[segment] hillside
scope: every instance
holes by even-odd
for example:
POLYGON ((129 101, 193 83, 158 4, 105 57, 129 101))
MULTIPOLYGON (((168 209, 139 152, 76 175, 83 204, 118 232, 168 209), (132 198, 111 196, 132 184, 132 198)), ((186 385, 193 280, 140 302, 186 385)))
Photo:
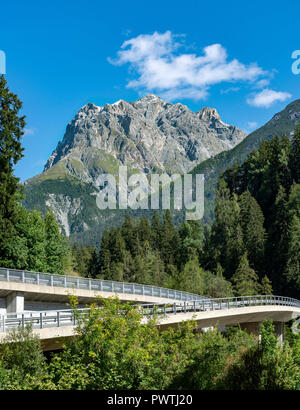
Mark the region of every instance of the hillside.
POLYGON ((300 99, 299 99, 287 105, 285 109, 274 115, 272 119, 263 126, 250 134, 241 142, 232 149, 221 153, 201 163, 190 172, 193 174, 205 174, 205 221, 210 222, 213 217, 215 190, 219 177, 227 168, 235 163, 240 163, 248 156, 250 152, 258 148, 262 141, 269 140, 276 135, 280 136, 284 135, 292 136, 295 128, 300 122, 300 99))

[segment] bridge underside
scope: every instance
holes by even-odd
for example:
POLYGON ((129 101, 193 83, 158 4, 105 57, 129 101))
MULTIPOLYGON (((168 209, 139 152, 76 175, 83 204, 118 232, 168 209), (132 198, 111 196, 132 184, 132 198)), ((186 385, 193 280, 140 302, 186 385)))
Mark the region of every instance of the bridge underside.
POLYGON ((234 308, 201 312, 197 312, 179 313, 175 315, 168 315, 168 317, 162 318, 159 326, 163 329, 169 326, 177 326, 182 320, 196 320, 199 328, 205 328, 213 326, 230 326, 245 323, 250 323, 261 322, 266 319, 271 319, 275 322, 287 322, 299 316, 300 314, 300 308, 286 306, 270 305, 264 306, 255 306, 234 308))

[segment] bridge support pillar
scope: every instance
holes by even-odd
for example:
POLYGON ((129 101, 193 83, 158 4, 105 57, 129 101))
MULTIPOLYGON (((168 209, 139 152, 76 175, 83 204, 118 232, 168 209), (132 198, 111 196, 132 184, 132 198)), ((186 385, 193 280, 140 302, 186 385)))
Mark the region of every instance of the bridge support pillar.
POLYGON ((249 322, 245 323, 241 323, 240 325, 241 329, 246 331, 247 333, 252 334, 258 337, 260 336, 260 322, 249 322))
POLYGON ((284 322, 274 322, 275 329, 275 333, 278 338, 278 344, 281 345, 283 344, 284 338, 284 322))
POLYGON ((11 292, 6 298, 6 303, 7 313, 23 312, 24 310, 24 294, 23 292, 19 292, 15 291, 17 292, 11 292))

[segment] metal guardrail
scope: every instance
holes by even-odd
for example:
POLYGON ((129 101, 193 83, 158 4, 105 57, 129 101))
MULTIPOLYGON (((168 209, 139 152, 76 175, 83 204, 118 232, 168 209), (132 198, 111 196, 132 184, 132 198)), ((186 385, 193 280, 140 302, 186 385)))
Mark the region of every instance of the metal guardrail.
MULTIPOLYGON (((279 296, 267 295, 257 295, 253 296, 235 297, 213 299, 204 298, 200 301, 185 302, 181 303, 176 302, 168 304, 147 304, 135 305, 144 316, 175 314, 193 312, 200 312, 216 310, 224 310, 228 309, 246 307, 267 305, 284 306, 288 306, 300 308, 300 301, 292 298, 279 296)), ((33 329, 38 329, 54 327, 68 326, 72 326, 76 325, 76 315, 74 315, 74 310, 59 310, 57 311, 51 311, 11 313, 0 316, 0 333, 5 333, 18 327, 25 328, 26 324, 30 323, 33 329)), ((81 314, 88 312, 89 308, 76 310, 81 314)))
MULTIPOLYGON (((74 310, 66 309, 68 310, 48 311, 34 311, 30 312, 14 313, 8 313, 4 315, 0 316, 0 334, 5 333, 14 329, 22 328, 23 330, 28 324, 32 324, 32 329, 39 329, 55 327, 70 326, 76 326, 76 315, 74 315, 74 310)), ((76 310, 81 314, 86 312, 90 310, 88 307, 83 309, 76 310)))
POLYGON ((53 274, 12 269, 0 268, 0 281, 17 282, 49 286, 54 287, 61 287, 73 289, 82 289, 116 293, 121 294, 128 294, 160 297, 170 299, 183 301, 200 300, 204 299, 204 297, 199 295, 177 290, 154 286, 125 282, 121 282, 86 278, 71 276, 53 274))

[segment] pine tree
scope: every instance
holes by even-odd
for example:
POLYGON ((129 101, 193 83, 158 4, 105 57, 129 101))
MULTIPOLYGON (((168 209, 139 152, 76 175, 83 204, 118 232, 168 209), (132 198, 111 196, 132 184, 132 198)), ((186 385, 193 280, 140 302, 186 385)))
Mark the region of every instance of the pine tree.
POLYGON ((54 215, 52 211, 48 211, 45 217, 45 247, 46 251, 47 273, 64 274, 65 264, 68 256, 69 250, 67 242, 65 238, 60 234, 60 229, 57 223, 54 215))
POLYGON ((271 282, 267 276, 265 275, 262 279, 260 289, 261 289, 260 292, 262 295, 272 295, 273 293, 272 285, 271 282))
POLYGON ((272 212, 272 218, 273 222, 268 233, 267 254, 268 266, 270 270, 270 278, 276 289, 280 291, 284 288, 283 273, 285 269, 287 257, 288 249, 289 223, 289 216, 286 193, 284 188, 280 185, 272 212))
POLYGON ((141 243, 147 241, 150 243, 151 243, 151 239, 152 233, 151 227, 148 220, 145 216, 143 216, 140 221, 138 227, 138 236, 141 243))
POLYGON ((164 269, 164 265, 159 255, 158 251, 152 250, 148 242, 145 242, 143 248, 143 255, 137 255, 134 261, 134 281, 138 283, 149 284, 147 285, 165 286, 168 279, 164 269))
POLYGON ((178 231, 180 238, 180 252, 177 253, 180 257, 177 264, 181 267, 185 265, 185 264, 193 255, 199 258, 201 254, 203 247, 204 239, 204 235, 202 221, 186 221, 180 225, 178 231))
POLYGON ((99 275, 100 271, 99 266, 99 259, 97 249, 94 245, 91 249, 88 264, 88 277, 95 278, 99 275))
POLYGON ((180 289, 185 291, 202 295, 204 292, 204 281, 205 271, 200 267, 197 259, 193 258, 186 263, 181 273, 180 272, 179 283, 180 289))
POLYGON ((295 182, 298 184, 300 183, 300 132, 300 127, 299 124, 294 133, 294 134, 292 142, 292 147, 293 147, 290 160, 290 166, 292 171, 292 175, 295 182))
POLYGON ((24 208, 24 214, 27 214, 27 231, 22 235, 26 235, 27 245, 28 249, 27 264, 27 269, 30 270, 42 272, 47 271, 46 249, 45 226, 45 222, 39 212, 35 210, 31 212, 27 212, 24 208))
POLYGON ((179 241, 179 237, 178 233, 175 229, 172 216, 170 210, 166 210, 164 214, 160 237, 159 250, 161 257, 166 267, 169 264, 175 264, 177 257, 177 249, 179 241))
POLYGON ((215 219, 212 228, 210 242, 210 246, 214 249, 214 253, 219 259, 215 262, 219 262, 224 270, 224 274, 226 278, 230 278, 237 268, 239 259, 245 251, 245 246, 243 240, 243 233, 239 222, 240 216, 240 209, 236 193, 231 197, 230 192, 225 181, 220 179, 217 191, 217 196, 215 212, 215 219))
POLYGON ((289 236, 288 244, 287 261, 286 266, 284 274, 284 282, 287 282, 287 287, 289 295, 295 297, 299 297, 300 287, 300 218, 294 215, 290 224, 289 229, 289 236))
POLYGON ((260 288, 259 284, 258 277, 253 269, 249 265, 249 263, 246 252, 241 258, 238 267, 236 271, 232 277, 232 281, 234 285, 237 296, 249 296, 254 295, 259 293, 260 288))
POLYGON ((22 107, 22 103, 15 94, 11 93, 7 87, 7 83, 3 75, 0 78, 0 199, 0 265, 9 267, 14 265, 15 259, 19 256, 11 252, 17 237, 16 226, 18 218, 18 213, 17 200, 20 199, 20 191, 19 179, 14 176, 14 167, 23 155, 23 149, 21 146, 21 139, 24 133, 25 121, 24 116, 17 116, 22 107))
POLYGON ((223 277, 222 272, 222 268, 218 264, 218 271, 215 275, 210 272, 205 272, 204 279, 204 291, 203 295, 213 298, 221 298, 230 297, 234 295, 232 284, 223 277))
POLYGON ((135 255, 138 250, 138 240, 135 228, 133 224, 133 222, 129 214, 126 214, 124 222, 121 229, 121 233, 123 240, 124 238, 126 249, 133 255, 135 255))
POLYGON ((155 211, 153 215, 151 223, 152 235, 151 244, 155 249, 159 249, 160 240, 161 240, 162 229, 162 225, 158 211, 155 211))
POLYGON ((243 240, 247 252, 250 265, 255 271, 261 272, 264 267, 264 258, 266 235, 264 224, 264 216, 258 203, 247 189, 244 193, 239 196, 240 214, 240 223, 243 233, 243 240))
POLYGON ((108 276, 111 264, 111 258, 112 240, 114 233, 115 229, 113 227, 111 230, 107 229, 104 231, 101 240, 100 250, 99 257, 99 273, 101 277, 105 278, 108 276))

